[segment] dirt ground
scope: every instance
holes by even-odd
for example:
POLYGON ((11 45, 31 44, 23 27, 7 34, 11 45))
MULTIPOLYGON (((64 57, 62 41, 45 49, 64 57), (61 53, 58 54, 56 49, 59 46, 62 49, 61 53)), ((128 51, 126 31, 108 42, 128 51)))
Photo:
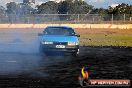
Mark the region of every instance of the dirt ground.
MULTIPOLYGON (((90 79, 132 79, 132 48, 130 47, 125 47, 105 46, 86 46, 88 47, 81 46, 80 49, 80 53, 79 57, 63 56, 47 56, 43 55, 38 52, 38 40, 37 33, 42 31, 43 30, 28 29, 24 31, 19 29, 11 29, 13 30, 8 29, 2 30, 4 29, 0 29, 0 82, 0 88, 6 88, 4 87, 13 88, 47 88, 45 87, 52 88, 59 88, 57 87, 64 88, 81 88, 78 82, 78 77, 80 73, 82 67, 85 66, 89 68, 89 73, 90 79)), ((119 32, 122 34, 125 32, 131 35, 131 30, 123 30, 119 32)), ((87 33, 95 33, 95 32, 91 31, 89 31, 93 29, 89 29, 87 33)), ((100 32, 100 29, 97 33, 105 31, 107 31, 102 29, 100 32)), ((86 33, 86 32, 81 31, 85 29, 83 29, 78 33, 86 33)), ((109 32, 111 33, 115 32, 115 30, 109 32)))
MULTIPOLYGON (((80 40, 80 45, 83 46, 126 46, 131 47, 132 45, 132 29, 82 29, 78 28, 80 29, 75 29, 76 32, 81 35, 80 40)), ((38 33, 43 33, 41 32, 45 29, 33 29, 27 28, 29 29, 0 29, 0 44, 6 43, 9 42, 7 43, 11 43, 13 42, 17 40, 17 41, 21 41, 25 43, 30 43, 36 41, 36 40, 38 37, 38 33), (10 39, 11 41, 9 41, 10 39), (13 39, 14 41, 12 41, 13 39)))
POLYGON ((80 45, 85 46, 127 46, 131 47, 132 45, 132 30, 130 29, 124 29, 126 30, 120 29, 76 29, 77 33, 81 35, 80 40, 80 45))
MULTIPOLYGON (((40 57, 43 57, 42 61, 41 59, 41 64, 40 66, 36 66, 32 65, 33 69, 30 68, 29 72, 24 71, 17 74, 13 74, 1 75, 0 78, 0 86, 4 87, 6 86, 15 88, 14 87, 26 88, 24 87, 35 88, 33 87, 41 88, 45 87, 54 88, 58 87, 65 88, 69 87, 72 88, 79 88, 80 86, 78 82, 78 77, 80 74, 81 69, 83 66, 87 66, 89 69, 89 75, 91 79, 132 79, 132 59, 131 61, 132 55, 132 48, 128 48, 110 47, 81 47, 81 52, 80 56, 75 58, 71 57, 64 56, 57 59, 58 57, 52 56, 47 57, 47 62, 44 61, 46 61, 44 57, 40 55, 32 55, 32 57, 29 55, 26 56, 29 57, 29 58, 35 60, 32 58, 36 56, 36 59, 40 59, 40 57), (51 60, 49 64, 45 65, 44 66, 44 62, 47 63, 48 63, 49 58, 51 60), (57 60, 59 61, 57 63, 56 59, 57 60)), ((9 55, 11 58, 13 54, 6 54, 9 55)), ((17 60, 21 55, 18 54, 17 60)), ((30 64, 34 63, 31 60, 30 64)), ((25 67, 26 69, 29 67, 25 67)))
POLYGON ((81 28, 83 29, 80 28, 76 28, 78 29, 74 29, 80 34, 103 34, 101 33, 107 34, 105 33, 110 34, 130 34, 131 36, 132 32, 132 29, 89 29, 81 28))

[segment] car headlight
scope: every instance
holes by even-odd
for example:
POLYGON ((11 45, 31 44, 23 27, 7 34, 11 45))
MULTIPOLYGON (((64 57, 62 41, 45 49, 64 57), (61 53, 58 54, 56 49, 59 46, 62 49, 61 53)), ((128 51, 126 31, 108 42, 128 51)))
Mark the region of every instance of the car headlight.
POLYGON ((42 42, 42 44, 53 44, 53 42, 42 42))
POLYGON ((68 45, 79 45, 79 43, 77 42, 68 42, 68 45))

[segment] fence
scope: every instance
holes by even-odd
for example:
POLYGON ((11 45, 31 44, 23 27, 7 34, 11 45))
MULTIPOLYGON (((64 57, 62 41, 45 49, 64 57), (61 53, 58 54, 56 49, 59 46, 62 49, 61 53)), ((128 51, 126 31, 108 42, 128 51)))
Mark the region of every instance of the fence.
POLYGON ((75 23, 78 24, 76 23, 80 24, 78 23, 82 24, 80 23, 85 24, 102 24, 106 23, 111 24, 131 24, 132 22, 132 14, 121 14, 117 15, 109 14, 104 15, 94 14, 39 14, 25 15, 21 16, 23 15, 6 14, 8 15, 2 16, 4 15, 0 16, 0 23, 24 23, 33 24, 31 23, 38 24, 43 23, 48 24, 50 23, 55 24, 68 23, 73 24, 75 23))

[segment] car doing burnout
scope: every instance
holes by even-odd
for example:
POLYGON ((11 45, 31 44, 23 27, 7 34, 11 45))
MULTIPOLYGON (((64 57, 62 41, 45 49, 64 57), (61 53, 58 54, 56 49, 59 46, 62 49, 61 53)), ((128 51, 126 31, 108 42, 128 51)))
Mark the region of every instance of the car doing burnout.
POLYGON ((41 35, 40 47, 40 51, 45 53, 46 54, 52 52, 61 52, 72 53, 72 55, 76 55, 75 56, 79 54, 79 41, 78 37, 80 37, 80 35, 77 35, 74 30, 75 29, 70 28, 72 27, 58 26, 50 26, 46 28, 45 28, 42 34, 39 34, 40 37, 41 35))

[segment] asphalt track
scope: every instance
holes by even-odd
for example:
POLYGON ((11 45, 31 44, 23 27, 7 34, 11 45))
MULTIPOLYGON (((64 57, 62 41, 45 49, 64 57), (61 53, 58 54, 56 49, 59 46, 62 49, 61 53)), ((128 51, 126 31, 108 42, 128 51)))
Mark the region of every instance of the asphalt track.
POLYGON ((12 31, 1 31, 0 34, 0 84, 0 88, 10 87, 11 88, 42 88, 47 87, 51 88, 59 87, 63 88, 64 87, 68 88, 69 87, 75 88, 80 87, 79 83, 78 82, 78 77, 80 74, 81 68, 86 65, 89 69, 89 77, 92 79, 132 79, 132 48, 128 47, 84 47, 80 46, 80 56, 78 57, 73 57, 68 55, 64 56, 46 56, 38 52, 39 41, 39 37, 37 37, 37 32, 33 31, 32 32, 31 34, 27 32, 22 32, 18 30, 12 31))

